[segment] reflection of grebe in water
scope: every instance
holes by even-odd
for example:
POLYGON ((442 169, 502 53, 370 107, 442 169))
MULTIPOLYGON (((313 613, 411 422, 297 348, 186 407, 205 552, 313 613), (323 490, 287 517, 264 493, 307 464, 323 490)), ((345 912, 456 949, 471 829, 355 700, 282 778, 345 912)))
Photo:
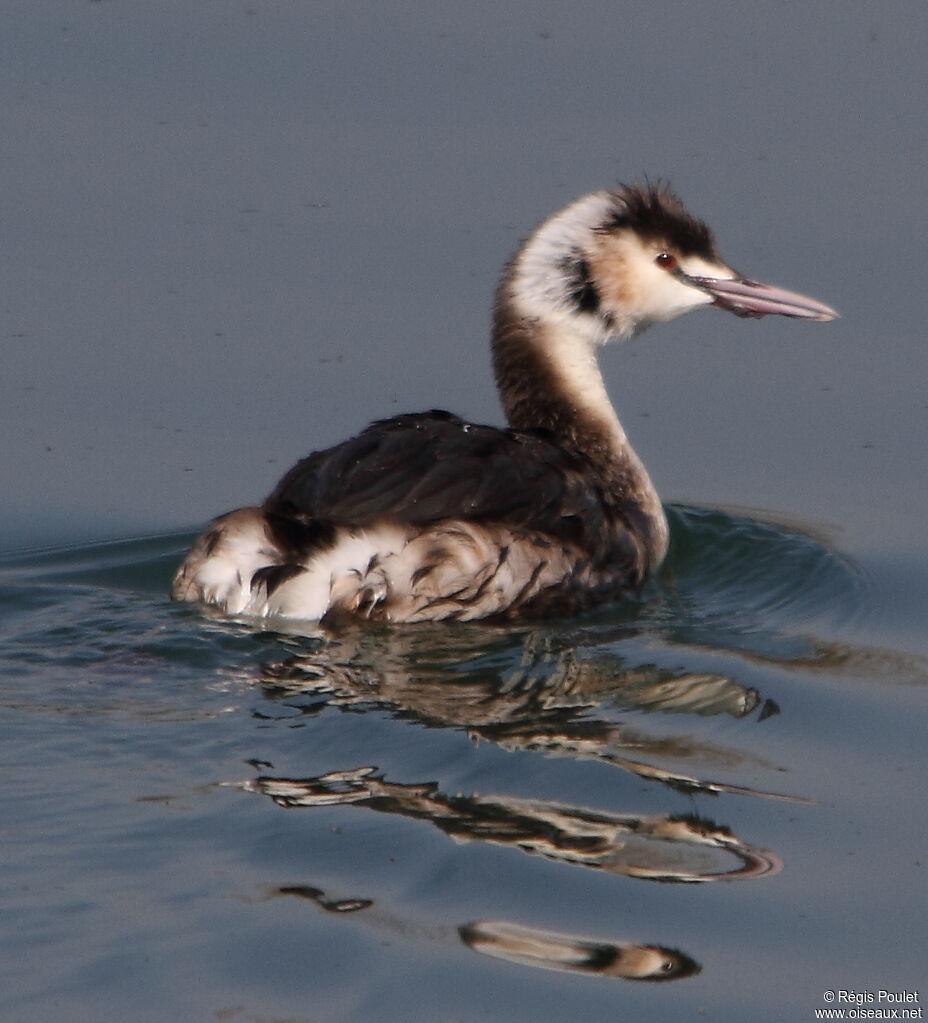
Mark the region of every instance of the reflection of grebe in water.
POLYGON ((779 856, 744 842, 726 827, 700 817, 616 813, 544 800, 520 798, 506 795, 447 795, 432 782, 403 784, 387 780, 373 767, 363 767, 306 778, 260 777, 237 784, 244 790, 268 796, 278 805, 289 809, 350 805, 431 822, 457 842, 478 842, 510 847, 555 861, 649 881, 695 883, 756 879, 778 873, 782 866, 779 856))
MULTIPOLYGON (((562 933, 502 920, 480 920, 460 926, 457 931, 460 941, 475 951, 516 964, 585 975, 651 981, 664 981, 694 976, 701 971, 701 965, 679 949, 653 944, 643 944, 562 933)), ((294 896, 312 902, 328 913, 342 916, 370 910, 376 905, 372 899, 354 897, 339 899, 330 897, 325 891, 313 885, 299 884, 280 886, 272 890, 271 896, 294 896)), ((380 911, 372 925, 391 930, 408 940, 418 930, 411 921, 394 917, 380 911)), ((424 935, 432 943, 436 940, 434 933, 428 932, 424 935)))
POLYGON ((460 927, 459 932, 465 944, 477 951, 518 964, 535 966, 547 969, 637 980, 669 980, 692 976, 700 972, 700 965, 678 949, 622 942, 592 940, 583 936, 564 934, 504 921, 480 921, 460 927))
MULTIPOLYGON (((398 784, 381 777, 372 766, 307 778, 260 777, 239 784, 243 789, 270 797, 276 804, 289 809, 348 805, 429 822, 459 843, 478 842, 507 847, 562 863, 649 881, 695 883, 757 879, 777 873, 782 866, 778 856, 744 842, 726 827, 696 816, 621 814, 549 801, 508 796, 446 795, 434 783, 398 784)), ((584 974, 642 980, 667 980, 695 975, 701 967, 686 953, 663 945, 633 943, 564 934, 501 920, 472 922, 459 928, 460 939, 473 950, 521 965, 584 974)), ((293 885, 279 888, 277 893, 307 897, 329 912, 341 913, 367 909, 374 904, 370 899, 331 900, 315 886, 293 885)))
POLYGON ((304 459, 291 469, 260 508, 243 508, 214 520, 193 547, 174 579, 174 598, 201 601, 228 613, 316 620, 340 615, 392 622, 463 620, 571 610, 638 585, 664 557, 669 534, 656 489, 630 444, 610 402, 596 360, 596 349, 609 339, 633 337, 651 325, 712 304, 741 316, 781 315, 816 320, 832 319, 836 312, 815 300, 744 278, 720 259, 710 229, 690 215, 668 188, 648 186, 601 191, 576 200, 537 228, 508 266, 498 291, 492 346, 496 379, 510 429, 473 425, 442 411, 405 415, 374 424, 355 438, 304 459))
POLYGON ((258 678, 271 704, 279 704, 286 715, 299 708, 304 713, 318 713, 323 707, 387 711, 402 721, 458 730, 476 742, 485 741, 505 750, 595 761, 687 793, 734 794, 805 803, 805 798, 741 785, 732 780, 700 776, 685 768, 686 763, 778 771, 752 748, 699 741, 685 725, 681 733, 649 728, 646 720, 651 713, 706 716, 724 714, 761 723, 780 713, 776 702, 722 674, 685 672, 627 661, 620 651, 631 635, 624 625, 597 628, 592 648, 589 626, 561 624, 557 631, 527 627, 488 629, 478 625, 449 629, 440 625, 384 629, 340 628, 317 643, 297 643, 301 651, 262 665, 258 678))

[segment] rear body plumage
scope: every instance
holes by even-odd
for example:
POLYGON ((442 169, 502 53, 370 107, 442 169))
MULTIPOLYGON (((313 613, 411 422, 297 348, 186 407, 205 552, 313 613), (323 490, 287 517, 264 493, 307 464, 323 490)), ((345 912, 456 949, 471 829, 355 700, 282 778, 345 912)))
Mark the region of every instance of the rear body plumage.
POLYGON ((655 487, 627 439, 607 395, 596 360, 597 347, 613 337, 630 337, 655 322, 713 303, 742 315, 782 314, 823 320, 835 314, 825 305, 739 277, 719 260, 709 228, 690 216, 667 189, 647 187, 596 193, 578 200, 537 228, 506 269, 497 296, 492 346, 496 379, 510 428, 475 425, 440 410, 377 421, 356 437, 303 459, 288 472, 262 506, 240 509, 215 519, 195 543, 174 578, 173 598, 198 601, 229 614, 333 622, 341 619, 404 622, 505 618, 572 612, 641 585, 667 552, 667 525, 655 487))
POLYGON ((647 576, 650 553, 639 538, 642 524, 634 504, 621 501, 590 460, 556 445, 541 431, 517 431, 470 424, 446 412, 434 411, 377 422, 353 439, 303 459, 288 472, 261 508, 240 509, 214 521, 197 543, 175 579, 175 598, 195 598, 234 614, 309 618, 356 616, 379 621, 466 620, 573 609, 601 599, 618 585, 637 585, 647 576))

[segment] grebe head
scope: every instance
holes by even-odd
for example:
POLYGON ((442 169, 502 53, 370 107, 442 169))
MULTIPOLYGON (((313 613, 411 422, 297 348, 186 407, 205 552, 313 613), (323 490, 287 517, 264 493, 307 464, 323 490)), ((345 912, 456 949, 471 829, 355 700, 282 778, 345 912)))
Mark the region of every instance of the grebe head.
POLYGON ((508 280, 509 298, 521 317, 556 320, 600 344, 612 337, 628 338, 639 333, 654 323, 669 321, 689 311, 713 305, 743 317, 759 317, 772 314, 822 321, 837 317, 835 310, 811 298, 747 278, 722 261, 709 226, 688 213, 679 199, 666 185, 633 185, 583 196, 549 219, 534 232, 514 260, 508 280))

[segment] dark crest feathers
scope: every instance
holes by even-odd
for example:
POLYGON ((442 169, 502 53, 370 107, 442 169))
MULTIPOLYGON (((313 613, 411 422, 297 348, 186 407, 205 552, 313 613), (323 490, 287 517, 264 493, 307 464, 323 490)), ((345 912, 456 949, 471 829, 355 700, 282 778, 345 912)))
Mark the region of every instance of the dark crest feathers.
POLYGON ((711 229, 702 221, 688 213, 682 202, 665 182, 618 186, 612 193, 616 200, 616 208, 612 219, 601 228, 607 232, 619 228, 631 229, 643 237, 663 241, 683 255, 698 255, 710 260, 719 259, 711 229))

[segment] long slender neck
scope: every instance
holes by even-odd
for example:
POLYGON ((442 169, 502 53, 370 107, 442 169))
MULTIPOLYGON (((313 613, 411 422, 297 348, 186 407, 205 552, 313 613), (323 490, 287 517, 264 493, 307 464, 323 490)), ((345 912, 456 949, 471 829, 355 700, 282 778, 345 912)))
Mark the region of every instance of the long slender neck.
POLYGON ((521 317, 508 305, 501 303, 496 312, 492 344, 494 370, 501 399, 509 424, 518 429, 542 428, 552 433, 562 445, 585 452, 599 464, 611 464, 629 449, 626 436, 608 396, 592 342, 580 333, 570 331, 569 327, 521 317))
POLYGON ((511 271, 501 283, 495 311, 492 349, 495 377, 508 423, 515 429, 544 429, 551 433, 559 445, 589 460, 615 500, 629 509, 640 522, 648 550, 648 560, 653 568, 662 558, 667 548, 667 526, 659 496, 644 466, 631 445, 609 399, 596 356, 598 329, 567 312, 533 317, 520 310, 518 288, 511 271))
POLYGON ((588 455, 603 469, 631 461, 638 463, 608 397, 596 359, 595 350, 610 334, 600 311, 600 295, 591 278, 586 252, 597 228, 614 213, 614 197, 605 191, 582 197, 537 227, 506 268, 497 292, 492 345, 496 377, 507 418, 514 428, 546 428, 565 446, 588 455))

